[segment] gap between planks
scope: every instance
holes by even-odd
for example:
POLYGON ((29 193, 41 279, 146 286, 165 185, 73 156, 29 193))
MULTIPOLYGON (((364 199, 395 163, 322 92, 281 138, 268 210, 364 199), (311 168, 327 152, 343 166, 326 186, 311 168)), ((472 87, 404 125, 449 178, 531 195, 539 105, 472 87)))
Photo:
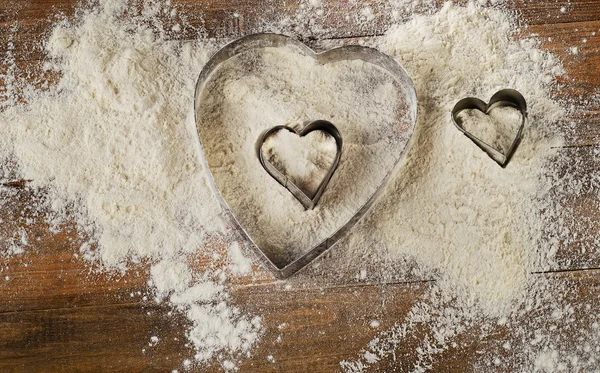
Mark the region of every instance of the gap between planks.
MULTIPOLYGON (((60 310, 71 311, 77 309, 100 309, 130 307, 143 307, 148 309, 159 310, 173 307, 141 301, 139 302, 109 303, 98 305, 75 306, 69 307, 53 307, 22 310, 4 311, 0 312, 0 316, 5 315, 24 313, 40 313, 60 310)), ((377 282, 346 284, 339 284, 316 286, 308 286, 289 290, 289 292, 300 291, 304 292, 308 291, 359 288, 374 287, 372 288, 391 286, 398 286, 434 283, 438 280, 432 279, 425 279, 427 280, 377 282)), ((570 273, 580 273, 587 272, 600 277, 600 267, 592 268, 566 269, 553 269, 545 271, 536 271, 530 273, 537 275, 548 275, 570 273)), ((240 284, 234 284, 228 287, 233 291, 261 287, 268 288, 285 282, 277 279, 276 281, 256 283, 240 284)))
POLYGON ((121 303, 117 302, 113 303, 107 303, 99 305, 87 305, 79 306, 75 305, 70 307, 52 307, 42 308, 28 309, 5 311, 0 311, 0 316, 4 315, 19 314, 26 312, 27 313, 45 312, 52 311, 59 311, 61 310, 70 311, 78 309, 103 309, 117 307, 121 308, 136 307, 142 306, 146 309, 150 309, 159 310, 165 307, 158 304, 146 302, 140 301, 142 302, 127 302, 121 303))

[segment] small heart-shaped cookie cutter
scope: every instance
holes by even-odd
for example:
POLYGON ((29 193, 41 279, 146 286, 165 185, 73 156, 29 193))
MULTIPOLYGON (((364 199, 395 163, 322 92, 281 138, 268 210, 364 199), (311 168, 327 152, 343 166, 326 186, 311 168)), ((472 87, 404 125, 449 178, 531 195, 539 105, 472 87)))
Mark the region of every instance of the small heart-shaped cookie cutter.
POLYGON ((210 186, 219 200, 226 216, 230 217, 239 230, 244 239, 250 242, 252 247, 258 256, 277 278, 285 279, 302 269, 329 249, 340 240, 347 235, 352 228, 369 210, 384 190, 390 179, 400 165, 410 146, 412 136, 417 120, 418 109, 416 91, 411 78, 401 65, 391 57, 369 47, 354 45, 339 47, 318 54, 301 42, 283 35, 265 33, 245 36, 226 45, 210 58, 202 70, 197 81, 195 95, 195 119, 198 131, 201 159, 204 169, 209 170, 208 181, 210 186), (290 48, 301 55, 310 57, 321 64, 333 63, 338 61, 359 60, 373 65, 387 72, 402 88, 407 107, 406 114, 410 120, 410 124, 405 130, 406 141, 400 151, 395 155, 394 166, 389 168, 376 190, 359 206, 354 215, 329 236, 314 246, 309 248, 299 257, 284 265, 275 264, 256 243, 240 223, 220 191, 217 185, 208 163, 200 132, 202 113, 200 109, 205 94, 210 97, 211 92, 205 91, 206 83, 219 66, 237 55, 253 50, 272 47, 290 48))
POLYGON ((456 127, 503 168, 508 164, 520 142, 521 142, 522 134, 527 118, 527 105, 523 96, 517 91, 513 89, 503 89, 494 94, 487 103, 477 98, 471 97, 465 98, 457 102, 451 113, 452 119, 456 127), (475 136, 464 128, 462 120, 459 116, 459 113, 465 110, 478 110, 487 115, 492 109, 501 107, 512 107, 518 109, 521 115, 521 122, 515 138, 505 154, 475 136))
POLYGON ((316 205, 321 197, 331 178, 338 167, 341 156, 343 143, 341 134, 335 125, 328 121, 324 120, 316 120, 305 126, 302 130, 298 131, 291 127, 283 125, 276 126, 264 132, 260 137, 257 144, 257 151, 260 163, 267 172, 284 187, 308 210, 313 209, 316 205), (287 130, 302 137, 314 131, 322 131, 333 137, 336 143, 336 154, 333 163, 317 189, 314 195, 310 197, 269 161, 264 155, 262 150, 262 146, 266 140, 280 130, 287 130))

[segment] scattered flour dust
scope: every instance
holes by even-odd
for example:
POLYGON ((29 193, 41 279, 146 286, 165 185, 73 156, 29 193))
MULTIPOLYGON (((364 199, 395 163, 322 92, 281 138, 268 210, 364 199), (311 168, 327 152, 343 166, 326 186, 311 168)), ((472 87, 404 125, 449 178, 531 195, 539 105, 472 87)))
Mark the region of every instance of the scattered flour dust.
MULTIPOLYGON (((555 188, 582 194, 595 182, 559 176, 547 167, 554 161, 566 163, 555 148, 562 140, 551 136, 566 112, 550 95, 556 78, 563 73, 559 59, 539 49, 536 39, 514 40, 515 22, 501 9, 485 9, 471 3, 464 6, 447 4, 434 14, 417 16, 390 29, 375 46, 398 59, 413 78, 419 99, 419 122, 407 160, 372 213, 354 230, 349 260, 359 260, 365 253, 395 261, 408 256, 417 262, 419 274, 436 280, 424 297, 392 329, 381 331, 355 360, 340 363, 346 372, 363 372, 385 360, 410 363, 405 370, 419 372, 435 369, 435 356, 460 347, 460 336, 467 334, 492 339, 497 346, 471 363, 475 371, 592 371, 598 367, 598 300, 590 299, 573 306, 564 300, 578 296, 576 283, 551 284, 530 272, 553 267, 559 239, 546 233, 569 233, 549 196, 555 188), (471 95, 486 100, 498 90, 506 87, 518 89, 528 101, 530 119, 523 140, 508 168, 502 169, 452 126, 449 113, 457 99, 471 95), (529 319, 529 328, 499 329, 522 323, 529 319), (560 332, 580 330, 571 341, 560 332), (584 314, 586 319, 577 322, 575 314, 584 314)), ((235 307, 225 285, 226 273, 219 270, 193 271, 187 262, 188 255, 205 254, 213 233, 222 232, 219 206, 205 182, 206 171, 200 165, 191 104, 196 76, 216 46, 201 38, 195 42, 169 41, 158 14, 178 14, 162 1, 145 1, 139 14, 124 1, 104 1, 97 8, 82 12, 75 24, 61 23, 55 27, 46 45, 50 60, 44 68, 62 74, 57 86, 44 91, 24 90, 25 105, 4 91, 0 118, 0 156, 5 164, 16 163, 18 175, 0 169, 1 182, 20 178, 32 180, 30 186, 47 191, 47 204, 56 220, 75 214, 80 229, 93 239, 81 247, 87 259, 100 261, 106 268, 126 269, 129 262, 152 261, 151 280, 158 301, 166 301, 189 318, 192 325, 187 337, 196 350, 195 360, 202 365, 218 357, 224 370, 236 370, 235 357, 249 353, 261 336, 261 318, 235 307)), ((238 243, 228 243, 231 273, 248 274, 253 270, 238 243)), ((19 254, 28 244, 26 235, 17 232, 5 246, 15 247, 2 255, 19 254)), ((367 23, 374 15, 372 9, 358 8, 353 16, 367 23)), ((326 2, 310 1, 318 16, 326 14, 326 2)), ((416 6, 427 1, 390 1, 395 10, 405 3, 416 6)), ((378 329, 381 322, 374 320, 368 325, 378 329)), ((158 343, 161 336, 152 336, 151 343, 158 343)), ((185 359, 185 369, 195 364, 185 359)))
MULTIPOLYGON (((188 316, 193 325, 187 336, 197 350, 196 359, 201 364, 214 357, 216 352, 245 353, 258 340, 261 325, 259 317, 245 314, 233 306, 224 287, 213 282, 209 273, 192 273, 185 260, 186 255, 204 251, 207 233, 220 230, 219 207, 206 185, 199 161, 192 106, 194 85, 201 68, 215 48, 208 41, 181 42, 167 41, 157 17, 169 9, 165 2, 146 1, 138 14, 125 1, 101 1, 98 7, 85 11, 75 23, 59 23, 51 33, 46 48, 51 59, 44 68, 61 73, 58 85, 43 92, 35 92, 26 97, 29 104, 8 106, 0 115, 0 156, 4 161, 15 160, 20 178, 31 180, 30 187, 47 189, 49 206, 57 218, 75 213, 81 229, 94 239, 81 248, 88 258, 96 259, 109 268, 125 269, 128 262, 148 259, 152 262, 151 277, 159 299, 166 298, 188 316)), ((238 249, 235 255, 239 263, 241 254, 238 249)), ((247 272, 249 265, 245 262, 242 269, 247 272)))

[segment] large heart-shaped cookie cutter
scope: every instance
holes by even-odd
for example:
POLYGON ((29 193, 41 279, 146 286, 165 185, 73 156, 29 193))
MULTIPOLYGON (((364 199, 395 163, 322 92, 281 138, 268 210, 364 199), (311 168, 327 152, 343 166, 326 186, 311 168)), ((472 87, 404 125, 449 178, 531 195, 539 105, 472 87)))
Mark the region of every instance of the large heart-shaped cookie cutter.
MULTIPOLYGON (((284 35, 266 33, 246 36, 229 43, 212 56, 201 72, 196 85, 195 98, 195 117, 197 127, 202 113, 198 112, 202 100, 204 88, 212 73, 218 70, 219 65, 237 55, 256 49, 279 47, 291 47, 301 55, 313 57, 319 64, 324 64, 348 60, 361 60, 383 69, 391 75, 406 92, 406 97, 410 119, 410 126, 407 130, 407 138, 412 139, 412 135, 417 118, 417 97, 413 82, 404 69, 391 57, 372 48, 355 45, 340 47, 321 53, 317 53, 304 44, 284 35)), ((410 145, 410 140, 405 142, 403 150, 398 152, 393 166, 385 175, 376 191, 358 208, 355 214, 334 233, 315 246, 307 250, 302 256, 283 266, 277 266, 258 246, 237 219, 218 188, 208 163, 200 134, 198 133, 202 162, 206 170, 209 170, 209 184, 218 198, 223 209, 239 229, 245 239, 252 243, 252 247, 258 256, 277 278, 284 279, 299 271, 330 248, 348 233, 353 226, 362 218, 382 193, 389 180, 400 164, 410 145)))

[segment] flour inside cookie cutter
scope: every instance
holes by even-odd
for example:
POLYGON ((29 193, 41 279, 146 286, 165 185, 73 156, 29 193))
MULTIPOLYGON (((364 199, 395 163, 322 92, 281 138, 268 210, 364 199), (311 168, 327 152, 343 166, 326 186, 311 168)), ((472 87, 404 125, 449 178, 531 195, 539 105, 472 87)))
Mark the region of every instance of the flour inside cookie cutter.
POLYGON ((298 132, 291 127, 283 125, 273 127, 262 134, 257 144, 257 153, 261 164, 266 171, 285 188, 308 210, 313 209, 316 205, 321 197, 338 166, 341 156, 343 144, 342 136, 337 127, 330 122, 325 120, 316 120, 308 124, 298 132), (281 130, 287 130, 301 137, 315 131, 323 131, 334 139, 336 143, 336 153, 334 160, 327 173, 321 182, 316 191, 312 196, 308 195, 269 161, 262 151, 262 146, 268 138, 281 130))
MULTIPOLYGON (((372 48, 355 45, 336 48, 318 54, 302 43, 286 36, 275 34, 253 34, 234 41, 224 47, 215 54, 204 67, 199 76, 196 87, 195 96, 195 117, 200 145, 201 159, 206 170, 209 170, 209 184, 216 195, 227 217, 235 224, 245 240, 249 242, 264 265, 270 269, 277 278, 284 279, 299 271, 325 252, 349 233, 351 229, 369 210, 383 191, 389 180, 399 166, 409 148, 417 118, 417 97, 413 82, 404 69, 392 58, 372 48), (203 100, 211 100, 211 92, 205 89, 213 73, 217 71, 221 65, 236 56, 250 51, 276 47, 274 48, 288 48, 301 55, 311 57, 320 64, 325 64, 343 61, 359 60, 372 65, 385 71, 401 88, 402 98, 406 107, 404 115, 408 117, 408 126, 402 128, 403 147, 394 153, 393 164, 387 171, 376 190, 363 202, 358 205, 355 213, 324 240, 312 247, 307 247, 302 255, 283 265, 279 265, 272 261, 256 243, 240 223, 217 186, 213 173, 208 164, 206 152, 206 148, 202 146, 202 122, 203 114, 201 109, 203 100)), ((256 157, 256 154, 248 154, 249 157, 256 157)), ((376 127, 378 123, 367 123, 376 127)))
POLYGON ((523 96, 517 91, 513 89, 503 89, 494 94, 487 103, 477 98, 471 97, 465 98, 457 102, 451 113, 452 119, 456 127, 503 168, 508 164, 519 144, 522 138, 522 134, 527 118, 527 105, 523 96), (464 128, 462 120, 458 115, 464 110, 478 110, 487 115, 495 108, 500 107, 512 107, 518 110, 521 115, 521 121, 515 137, 507 151, 504 153, 483 141, 464 128))

